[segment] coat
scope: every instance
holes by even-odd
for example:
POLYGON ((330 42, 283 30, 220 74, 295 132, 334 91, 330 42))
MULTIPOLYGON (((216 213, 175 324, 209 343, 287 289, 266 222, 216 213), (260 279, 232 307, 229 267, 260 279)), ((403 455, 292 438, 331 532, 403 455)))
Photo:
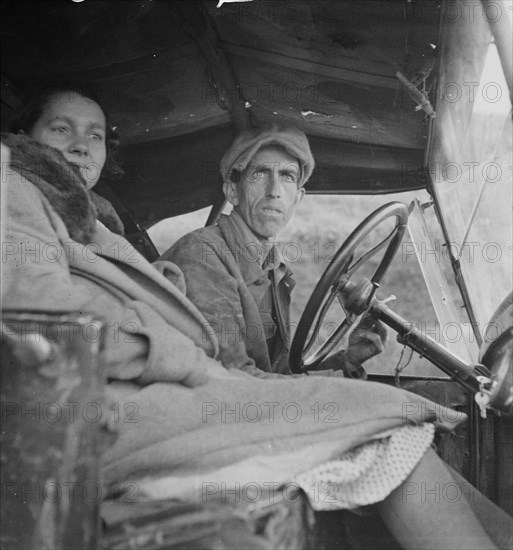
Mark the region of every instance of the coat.
POLYGON ((220 358, 225 366, 239 368, 258 377, 266 377, 265 372, 289 374, 290 322, 290 306, 291 292, 295 285, 290 269, 280 260, 277 249, 272 246, 271 251, 276 257, 273 273, 275 281, 274 298, 277 322, 273 320, 271 305, 263 296, 272 288, 267 269, 263 269, 263 247, 237 212, 233 211, 229 216, 222 215, 217 225, 199 229, 184 236, 161 256, 161 260, 169 260, 178 266, 187 280, 186 289, 187 296, 205 316, 220 345, 220 358), (269 338, 273 339, 274 349, 271 357, 266 343, 269 338))
POLYGON ((153 480, 169 479, 165 496, 197 497, 209 482, 228 488, 251 482, 274 487, 293 479, 296 475, 405 424, 433 421, 437 426, 453 430, 466 416, 408 392, 381 384, 340 378, 303 377, 272 380, 258 379, 237 369, 227 369, 214 359, 219 349, 215 336, 204 330, 206 320, 189 300, 169 281, 180 273, 170 264, 161 264, 157 271, 122 238, 96 224, 95 210, 77 179, 62 169, 67 162, 56 151, 27 139, 4 138, 11 150, 11 165, 2 168, 3 218, 2 296, 3 308, 22 310, 70 310, 91 312, 104 318, 109 327, 118 327, 108 331, 103 360, 110 383, 106 388, 108 400, 117 402, 120 409, 129 402, 137 412, 137 422, 118 422, 118 439, 103 455, 103 475, 107 484, 138 480, 140 490, 147 486, 149 495, 153 480))

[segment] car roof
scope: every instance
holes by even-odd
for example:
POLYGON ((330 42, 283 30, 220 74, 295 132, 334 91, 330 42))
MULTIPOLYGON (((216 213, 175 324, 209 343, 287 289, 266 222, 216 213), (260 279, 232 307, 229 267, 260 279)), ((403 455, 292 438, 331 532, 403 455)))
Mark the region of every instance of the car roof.
POLYGON ((36 86, 59 77, 79 79, 93 85, 110 112, 112 121, 122 138, 125 168, 124 179, 109 184, 137 223, 147 227, 161 219, 211 205, 222 200, 218 163, 238 130, 251 125, 273 122, 295 125, 308 135, 318 167, 307 187, 308 193, 385 193, 424 188, 423 160, 429 132, 429 117, 417 106, 397 77, 398 71, 422 90, 433 88, 440 5, 434 1, 428 11, 425 4, 400 1, 267 1, 240 2, 192 1, 149 0, 145 1, 84 1, 4 2, 2 9, 2 122, 36 86))

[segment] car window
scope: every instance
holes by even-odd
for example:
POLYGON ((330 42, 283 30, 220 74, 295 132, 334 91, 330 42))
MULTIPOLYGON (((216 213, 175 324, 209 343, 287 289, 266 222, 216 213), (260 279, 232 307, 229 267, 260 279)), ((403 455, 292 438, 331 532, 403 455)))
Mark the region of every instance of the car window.
MULTIPOLYGON (((448 34, 441 56, 440 80, 438 88, 437 117, 434 123, 428 165, 434 192, 454 258, 460 267, 468 292, 468 300, 478 325, 478 330, 482 333, 498 305, 511 290, 512 284, 511 267, 513 263, 513 227, 511 209, 513 198, 512 174, 513 154, 512 108, 510 95, 496 45, 487 21, 478 13, 472 22, 462 18, 448 34)), ((511 10, 513 2, 494 3, 494 19, 500 18, 511 26, 511 10)))

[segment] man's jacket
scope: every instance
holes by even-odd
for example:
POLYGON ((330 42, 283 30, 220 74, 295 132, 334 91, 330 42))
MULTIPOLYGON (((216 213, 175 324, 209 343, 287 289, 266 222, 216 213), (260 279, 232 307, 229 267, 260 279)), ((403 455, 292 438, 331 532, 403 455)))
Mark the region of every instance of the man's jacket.
POLYGON ((198 308, 209 321, 210 329, 218 338, 220 345, 220 359, 226 366, 238 368, 257 376, 266 377, 265 373, 291 374, 288 363, 290 343, 290 294, 295 284, 291 272, 281 260, 275 246, 265 249, 238 213, 234 211, 228 216, 222 215, 217 225, 203 228, 188 234, 175 243, 160 259, 172 261, 184 272, 187 296, 198 308), (271 355, 268 348, 268 340, 271 340, 271 355))

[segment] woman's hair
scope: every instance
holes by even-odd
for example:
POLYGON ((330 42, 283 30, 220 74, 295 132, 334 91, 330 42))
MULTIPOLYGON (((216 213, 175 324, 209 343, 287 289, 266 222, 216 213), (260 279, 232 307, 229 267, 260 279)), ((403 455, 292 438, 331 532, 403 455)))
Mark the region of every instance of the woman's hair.
POLYGON ((120 146, 120 142, 118 134, 112 127, 109 120, 109 114, 95 91, 90 87, 81 83, 67 81, 54 83, 46 86, 30 96, 18 112, 10 120, 8 126, 8 131, 12 133, 17 133, 22 132, 29 134, 51 100, 57 96, 76 94, 80 95, 97 103, 101 109, 105 117, 106 123, 106 161, 102 173, 102 175, 110 179, 117 179, 123 175, 123 171, 118 162, 118 157, 120 146))

